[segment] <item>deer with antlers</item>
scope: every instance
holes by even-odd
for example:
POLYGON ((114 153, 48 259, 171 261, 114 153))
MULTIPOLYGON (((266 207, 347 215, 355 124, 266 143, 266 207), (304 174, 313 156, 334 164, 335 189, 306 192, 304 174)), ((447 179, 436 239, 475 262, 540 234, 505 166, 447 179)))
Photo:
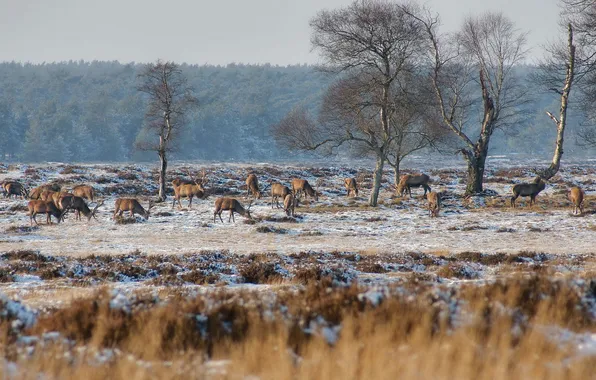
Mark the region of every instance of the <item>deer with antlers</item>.
POLYGON ((233 198, 221 197, 216 199, 215 203, 214 218, 214 224, 216 221, 216 216, 218 216, 223 224, 223 220, 221 217, 221 213, 226 210, 229 210, 230 212, 229 222, 233 220, 235 224, 234 214, 235 212, 252 220, 250 213, 250 208, 252 204, 252 200, 249 204, 247 208, 244 208, 239 201, 233 198))
POLYGON ((135 213, 141 215, 148 221, 150 215, 150 211, 154 204, 150 199, 147 211, 143 208, 137 199, 133 198, 118 198, 115 202, 115 209, 113 218, 115 219, 117 215, 121 217, 124 211, 129 211, 131 217, 134 217, 135 213))
POLYGON ((173 209, 177 200, 178 202, 179 208, 182 208, 180 198, 189 198, 189 209, 193 208, 192 207, 192 203, 193 197, 202 198, 205 196, 205 190, 204 186, 207 182, 207 177, 205 172, 203 169, 202 177, 200 182, 195 179, 189 171, 188 172, 194 183, 189 183, 179 179, 172 180, 172 184, 174 189, 174 199, 172 205, 173 209))
POLYGON ((95 218, 95 214, 98 208, 104 204, 103 200, 97 203, 93 209, 93 210, 90 209, 83 198, 72 194, 66 193, 62 193, 58 199, 57 207, 63 211, 63 219, 66 212, 70 209, 75 210, 75 220, 81 220, 81 213, 87 218, 88 222, 92 217, 95 218))

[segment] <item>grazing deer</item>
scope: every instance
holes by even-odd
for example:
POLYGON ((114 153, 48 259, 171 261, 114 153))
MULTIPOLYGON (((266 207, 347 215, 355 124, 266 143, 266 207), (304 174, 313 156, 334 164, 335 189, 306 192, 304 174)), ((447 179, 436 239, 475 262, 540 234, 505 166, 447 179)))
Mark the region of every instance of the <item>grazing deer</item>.
POLYGON ((95 214, 98 208, 104 204, 104 200, 97 203, 93 210, 90 210, 88 206, 85 202, 83 198, 72 194, 66 193, 62 193, 59 198, 57 206, 65 214, 68 209, 72 209, 75 210, 75 220, 81 220, 81 212, 89 221, 92 217, 95 218, 95 214))
POLYGON ((47 215, 47 224, 52 224, 51 220, 51 216, 54 216, 57 220, 59 224, 63 215, 63 211, 59 210, 56 206, 52 201, 30 200, 28 204, 28 207, 31 225, 33 226, 33 221, 37 226, 36 215, 46 213, 47 215))
POLYGON ((150 211, 153 206, 153 201, 149 201, 148 209, 146 210, 142 207, 138 200, 133 198, 118 198, 115 202, 115 209, 113 218, 115 219, 117 214, 121 217, 124 211, 129 211, 131 217, 134 217, 135 213, 141 215, 148 221, 150 215, 150 211))
POLYGON ((583 214, 583 210, 584 192, 581 188, 577 187, 573 187, 569 190, 568 194, 568 198, 571 202, 573 206, 573 214, 575 215, 577 210, 579 210, 579 215, 583 214))
POLYGON ((355 178, 345 178, 344 181, 345 186, 347 190, 347 196, 349 197, 351 193, 352 195, 353 193, 356 198, 358 196, 358 192, 357 183, 355 178))
POLYGON ((59 192, 61 191, 61 187, 59 185, 55 184, 46 184, 37 187, 32 190, 29 195, 29 199, 35 200, 40 199, 41 195, 43 191, 50 190, 55 192, 59 192))
POLYGON ((419 174, 415 175, 409 174, 405 174, 407 175, 402 175, 396 189, 397 194, 403 197, 406 190, 411 198, 411 187, 424 187, 424 196, 426 196, 427 192, 431 192, 431 189, 428 184, 429 180, 429 176, 425 174, 419 174))
POLYGON ((295 196, 298 197, 300 193, 304 193, 306 199, 306 196, 311 196, 318 202, 318 194, 307 181, 308 180, 295 178, 291 182, 292 190, 295 196))
POLYGON ((258 182, 258 179, 256 175, 251 173, 252 174, 249 174, 246 180, 247 190, 247 196, 249 196, 252 194, 254 198, 259 199, 260 199, 261 195, 261 191, 260 193, 258 182))
POLYGON ((284 212, 285 210, 287 216, 291 216, 294 217, 295 215, 296 200, 295 196, 291 193, 290 193, 285 196, 284 201, 284 212))
POLYGON ((6 181, 2 183, 2 187, 5 193, 5 197, 10 198, 11 195, 15 195, 15 197, 19 197, 20 196, 24 199, 28 197, 28 193, 25 187, 20 183, 16 181, 6 181))
POLYGON ((251 201, 246 209, 241 205, 239 201, 233 198, 223 197, 215 199, 214 224, 216 221, 216 215, 218 215, 223 224, 223 220, 221 217, 221 213, 225 210, 229 210, 230 212, 229 222, 233 220, 235 224, 234 212, 238 213, 250 219, 252 219, 249 211, 252 204, 251 201))
POLYGON ((285 201, 286 196, 291 193, 290 189, 286 186, 282 184, 278 183, 273 183, 271 186, 271 194, 272 198, 271 202, 271 206, 273 209, 273 203, 275 200, 277 208, 280 208, 279 202, 279 198, 280 198, 285 201))
POLYGON ((440 194, 431 191, 427 195, 429 213, 430 217, 438 217, 438 216, 440 209, 440 205, 441 201, 440 194))
POLYGON ((192 175, 188 172, 194 183, 190 183, 186 181, 178 179, 173 180, 172 183, 174 190, 174 198, 172 207, 173 209, 177 200, 180 208, 182 208, 180 198, 189 198, 189 209, 193 208, 192 207, 192 203, 193 197, 202 198, 205 196, 205 190, 204 186, 207 182, 204 170, 201 182, 196 181, 192 175))
POLYGON ((91 202, 95 201, 94 200, 94 188, 88 185, 76 185, 72 190, 72 194, 78 197, 80 197, 88 200, 91 202))
POLYGON ((511 197, 511 206, 515 209, 515 202, 518 197, 521 196, 523 197, 530 196, 530 206, 532 206, 535 202, 536 197, 541 191, 545 189, 546 183, 542 178, 538 176, 532 183, 523 183, 514 185, 512 189, 514 196, 511 197))

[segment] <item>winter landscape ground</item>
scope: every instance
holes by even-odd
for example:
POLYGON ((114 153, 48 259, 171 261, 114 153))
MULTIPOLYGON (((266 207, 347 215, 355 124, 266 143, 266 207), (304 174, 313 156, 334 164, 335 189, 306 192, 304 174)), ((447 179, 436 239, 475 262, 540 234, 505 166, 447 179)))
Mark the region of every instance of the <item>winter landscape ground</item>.
POLYGON ((171 179, 206 170, 209 197, 173 209, 171 201, 154 206, 150 218, 112 219, 115 198, 135 195, 145 207, 156 192, 157 171, 154 164, 0 164, 0 180, 15 179, 31 187, 52 182, 68 188, 81 183, 91 184, 105 202, 98 210, 96 219, 77 221, 71 213, 62 224, 45 225, 45 216, 38 216, 39 226, 30 226, 26 200, 0 198, 0 323, 3 354, 0 370, 10 378, 205 378, 209 379, 360 378, 591 378, 596 369, 596 160, 569 161, 538 197, 536 206, 528 207, 528 198, 518 199, 519 208, 509 207, 512 185, 533 180, 532 170, 547 163, 507 157, 490 157, 483 196, 463 197, 465 169, 458 161, 412 159, 403 172, 425 172, 431 177, 431 187, 443 195, 440 217, 429 218, 422 189, 412 189, 413 197, 397 197, 388 171, 377 209, 366 206, 372 177, 369 165, 344 163, 288 164, 173 163, 169 171, 171 179), (268 195, 251 204, 252 221, 236 214, 236 223, 213 221, 214 199, 226 193, 247 205, 245 178, 252 171, 266 192, 271 180, 288 184, 291 178, 306 178, 321 195, 318 201, 302 200, 293 219, 271 205, 268 195), (586 190, 585 213, 573 216, 566 190, 576 185, 586 190), (347 197, 342 178, 355 177, 361 186, 359 197, 347 197))

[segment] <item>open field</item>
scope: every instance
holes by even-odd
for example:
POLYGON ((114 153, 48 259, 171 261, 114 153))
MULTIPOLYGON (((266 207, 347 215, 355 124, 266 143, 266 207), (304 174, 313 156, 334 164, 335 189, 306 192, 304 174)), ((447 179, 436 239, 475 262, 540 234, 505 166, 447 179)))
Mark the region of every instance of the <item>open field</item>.
POLYGON ((494 159, 485 181, 486 196, 462 197, 465 172, 458 163, 436 168, 432 162, 414 160, 410 166, 431 176, 431 188, 444 194, 440 218, 429 218, 422 189, 412 189, 413 197, 396 197, 391 182, 384 182, 378 209, 366 206, 372 177, 368 167, 311 165, 173 164, 169 175, 187 179, 187 170, 208 172, 210 197, 172 209, 171 200, 153 207, 149 220, 138 217, 117 222, 112 219, 116 197, 136 196, 145 207, 156 189, 154 165, 95 164, 0 165, 0 180, 16 179, 32 187, 54 181, 67 188, 80 183, 92 184, 106 203, 98 209, 97 220, 76 221, 71 213, 63 224, 45 225, 45 216, 38 216, 39 226, 30 227, 24 199, 0 199, 0 323, 4 361, 0 362, 0 370, 11 378, 83 378, 189 378, 230 379, 250 377, 268 379, 301 378, 512 378, 590 378, 596 369, 596 162, 569 162, 538 196, 536 205, 529 208, 527 198, 520 198, 516 210, 509 206, 512 184, 532 181, 530 168, 546 164, 537 161, 520 168, 506 158, 494 159), (286 217, 282 209, 272 208, 266 196, 251 205, 252 222, 236 214, 236 222, 213 220, 213 204, 216 196, 227 194, 248 205, 244 180, 249 172, 257 174, 262 189, 272 180, 286 183, 293 177, 306 178, 321 194, 319 201, 304 200, 296 210, 297 218, 286 217), (586 191, 585 214, 574 217, 565 193, 570 186, 580 186, 586 191), (353 176, 360 182, 360 198, 347 197, 342 180, 353 176))

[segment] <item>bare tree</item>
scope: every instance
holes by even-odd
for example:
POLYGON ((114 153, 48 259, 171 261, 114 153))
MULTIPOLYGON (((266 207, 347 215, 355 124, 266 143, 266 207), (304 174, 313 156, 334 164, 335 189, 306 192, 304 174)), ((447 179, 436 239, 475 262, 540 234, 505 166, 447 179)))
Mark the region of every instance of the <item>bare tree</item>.
POLYGON ((372 207, 377 205, 383 170, 393 139, 391 127, 393 90, 403 74, 413 69, 413 62, 419 51, 423 36, 417 23, 403 11, 399 5, 383 1, 366 0, 354 2, 346 8, 321 11, 310 23, 312 30, 311 42, 314 49, 319 51, 325 62, 324 69, 337 73, 342 73, 344 77, 328 89, 318 123, 305 117, 304 111, 295 111, 273 128, 282 143, 291 142, 291 146, 302 149, 315 149, 321 147, 336 147, 347 141, 352 141, 368 148, 376 157, 373 186, 369 202, 372 207), (290 119, 303 122, 287 128, 290 119), (292 137, 281 137, 284 131, 292 137))
POLYGON ((426 32, 428 38, 430 77, 439 112, 444 123, 460 142, 458 152, 462 154, 467 164, 467 176, 466 195, 482 192, 485 167, 491 137, 496 129, 510 126, 516 119, 519 105, 524 102, 526 93, 515 73, 515 66, 525 57, 525 34, 518 31, 510 20, 500 13, 487 13, 481 16, 466 19, 460 32, 450 38, 438 33, 439 19, 428 11, 416 9, 416 12, 406 10, 412 17, 418 20, 426 32), (472 118, 475 107, 481 109, 475 122, 472 118), (475 95, 480 94, 481 106, 477 107, 475 95))
POLYGON ((164 62, 160 60, 154 63, 147 64, 138 77, 140 83, 137 90, 148 95, 148 107, 146 112, 147 128, 158 136, 158 142, 145 141, 137 144, 139 149, 156 151, 160 160, 158 201, 166 201, 166 188, 167 152, 171 151, 173 142, 179 131, 185 123, 185 117, 191 108, 196 106, 197 100, 192 94, 192 90, 178 65, 172 62, 164 62))

